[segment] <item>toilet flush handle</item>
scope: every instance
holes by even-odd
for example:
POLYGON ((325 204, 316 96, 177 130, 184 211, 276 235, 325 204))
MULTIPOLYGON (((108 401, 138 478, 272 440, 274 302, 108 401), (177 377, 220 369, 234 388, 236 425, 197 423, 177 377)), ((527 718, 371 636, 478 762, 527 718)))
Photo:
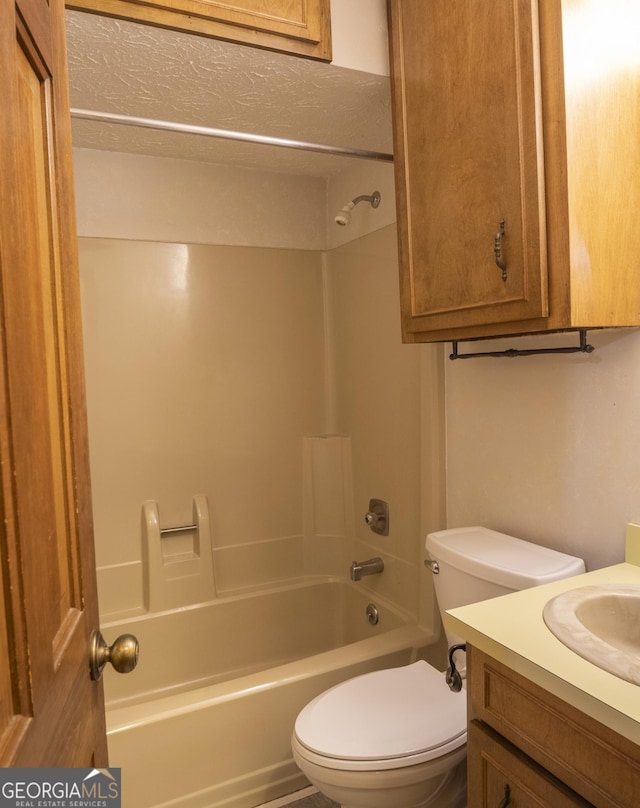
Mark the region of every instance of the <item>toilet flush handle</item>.
POLYGON ((462 679, 455 665, 453 657, 454 653, 459 650, 466 651, 466 644, 457 644, 451 646, 448 653, 449 661, 449 667, 446 672, 445 679, 448 686, 454 692, 460 692, 462 688, 462 679))

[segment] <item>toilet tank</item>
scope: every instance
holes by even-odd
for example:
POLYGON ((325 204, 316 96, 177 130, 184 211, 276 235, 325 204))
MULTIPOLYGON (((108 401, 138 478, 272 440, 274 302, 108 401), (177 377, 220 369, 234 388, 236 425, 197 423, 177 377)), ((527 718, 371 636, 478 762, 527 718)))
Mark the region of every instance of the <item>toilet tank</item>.
MULTIPOLYGON (((475 526, 440 531, 428 534, 426 541, 426 548, 431 560, 437 562, 438 573, 433 576, 438 606, 441 614, 450 609, 531 587, 580 574, 585 572, 584 560, 482 527, 475 526)), ((448 636, 449 644, 460 642, 459 638, 448 636)))

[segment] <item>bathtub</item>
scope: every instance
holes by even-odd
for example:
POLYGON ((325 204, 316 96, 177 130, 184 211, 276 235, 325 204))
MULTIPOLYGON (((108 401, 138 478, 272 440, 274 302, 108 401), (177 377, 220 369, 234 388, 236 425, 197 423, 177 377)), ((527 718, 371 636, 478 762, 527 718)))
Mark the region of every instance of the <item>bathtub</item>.
POLYGON ((212 602, 102 625, 108 642, 126 631, 138 636, 141 651, 138 669, 123 677, 110 669, 104 672, 110 765, 122 769, 122 808, 249 808, 308 785, 291 758, 290 736, 297 713, 311 698, 336 683, 368 671, 407 664, 424 655, 434 637, 380 599, 375 598, 360 585, 342 579, 316 578, 239 596, 223 597, 212 602), (371 625, 365 612, 372 601, 379 611, 379 623, 371 625))

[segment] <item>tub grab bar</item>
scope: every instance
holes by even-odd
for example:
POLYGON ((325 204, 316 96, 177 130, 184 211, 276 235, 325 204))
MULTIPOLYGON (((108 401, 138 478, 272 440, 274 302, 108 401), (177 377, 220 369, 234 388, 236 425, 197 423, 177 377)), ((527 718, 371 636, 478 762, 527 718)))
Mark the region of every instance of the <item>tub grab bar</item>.
POLYGON ((192 532, 197 530, 198 526, 194 524, 188 525, 169 528, 160 528, 160 536, 162 536, 180 533, 187 532, 192 532))

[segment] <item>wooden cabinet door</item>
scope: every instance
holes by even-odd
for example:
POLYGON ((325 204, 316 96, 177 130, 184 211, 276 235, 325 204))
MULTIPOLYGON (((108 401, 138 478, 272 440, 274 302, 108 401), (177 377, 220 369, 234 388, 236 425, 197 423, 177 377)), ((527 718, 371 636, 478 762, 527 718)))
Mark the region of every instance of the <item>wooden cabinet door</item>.
POLYGON ((71 143, 64 32, 64 7, 61 0, 0 0, 0 287, 0 623, 0 767, 105 766, 107 758, 102 684, 91 681, 89 673, 89 639, 98 619, 89 483, 74 209, 71 176, 71 143))
POLYGON ((637 808, 640 794, 640 746, 628 739, 476 648, 467 644, 467 685, 469 718, 482 722, 577 793, 600 808, 637 808))
POLYGON ((497 808, 501 806, 516 808, 585 808, 592 805, 573 792, 540 767, 479 722, 474 721, 469 724, 468 741, 468 808, 497 808))
POLYGON ((389 0, 402 311, 404 339, 412 342, 448 329, 542 317, 548 315, 540 81, 537 4, 536 0, 389 0), (496 260, 495 247, 506 267, 504 275, 496 260))
POLYGON ((164 27, 195 33, 254 46, 308 57, 329 62, 332 57, 330 15, 330 0, 238 0, 230 3, 223 0, 67 0, 67 7, 164 27))

